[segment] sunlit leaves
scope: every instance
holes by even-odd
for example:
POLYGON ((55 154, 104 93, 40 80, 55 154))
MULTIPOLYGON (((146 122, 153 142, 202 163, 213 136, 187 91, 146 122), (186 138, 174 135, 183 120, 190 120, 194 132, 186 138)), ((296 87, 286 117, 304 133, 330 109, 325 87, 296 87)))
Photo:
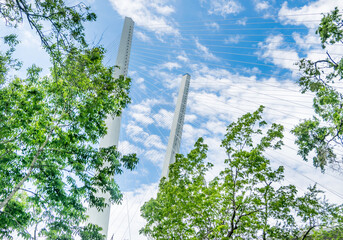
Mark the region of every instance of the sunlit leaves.
POLYGON ((320 197, 320 193, 314 185, 305 195, 299 197, 296 187, 292 185, 284 185, 282 181, 284 170, 281 166, 275 169, 271 167, 268 159, 264 156, 264 152, 271 148, 278 149, 282 146, 283 126, 276 124, 267 127, 267 123, 261 117, 263 106, 255 112, 246 114, 227 127, 227 132, 222 142, 222 146, 226 151, 225 168, 209 182, 205 181, 211 176, 205 176, 213 165, 206 162, 208 148, 201 137, 195 144, 194 148, 187 156, 177 155, 175 163, 171 165, 168 179, 163 178, 160 183, 157 197, 145 203, 141 209, 142 216, 148 221, 145 227, 141 229, 141 233, 154 239, 305 239, 313 229, 321 229, 322 225, 333 226, 339 223, 342 215, 335 212, 343 210, 341 206, 331 205, 320 197))
POLYGON ((74 239, 78 236, 84 239, 103 239, 98 226, 90 224, 86 225, 86 205, 95 207, 101 211, 109 202, 103 197, 99 196, 98 192, 108 192, 111 203, 120 203, 122 196, 119 186, 114 180, 114 176, 122 173, 124 169, 133 170, 139 161, 134 153, 123 157, 114 147, 97 149, 98 141, 107 133, 105 118, 118 116, 131 100, 128 96, 131 79, 121 76, 117 79, 112 78, 117 68, 104 66, 103 62, 105 50, 101 46, 89 47, 84 40, 83 22, 95 20, 96 16, 82 3, 69 7, 62 1, 4 1, 0 3, 0 16, 6 20, 8 25, 16 25, 26 18, 39 35, 53 62, 53 67, 48 76, 41 76, 41 69, 35 65, 27 69, 27 78, 11 77, 9 73, 21 65, 11 57, 18 42, 14 34, 3 38, 8 47, 0 51, 0 230, 0 238, 15 236, 16 233, 27 239, 32 239, 34 234, 47 239, 74 239), (42 31, 47 22, 52 25, 52 32, 42 31))
MULTIPOLYGON (((340 169, 342 165, 342 160, 338 158, 334 149, 337 146, 342 146, 343 128, 343 95, 336 87, 343 78, 343 58, 335 61, 328 52, 328 58, 313 62, 313 61, 302 59, 298 64, 301 71, 303 73, 298 82, 301 87, 303 93, 310 91, 315 94, 313 101, 313 105, 316 115, 310 120, 306 120, 301 123, 292 130, 293 134, 297 137, 296 143, 299 147, 299 154, 307 161, 309 156, 314 152, 313 161, 314 166, 319 167, 323 172, 328 165, 335 169, 340 169)), ((332 13, 324 16, 317 31, 321 39, 323 49, 329 45, 342 44, 343 32, 343 22, 342 17, 337 7, 332 13)))

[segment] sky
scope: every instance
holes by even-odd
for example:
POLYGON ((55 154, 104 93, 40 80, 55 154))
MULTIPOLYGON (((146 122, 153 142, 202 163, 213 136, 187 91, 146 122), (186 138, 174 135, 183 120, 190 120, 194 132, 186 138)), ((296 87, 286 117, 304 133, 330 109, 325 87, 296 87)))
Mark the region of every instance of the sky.
MULTIPOLYGON (((319 188, 324 190, 328 199, 336 203, 342 203, 343 195, 343 176, 329 170, 324 174, 313 167, 311 162, 305 162, 298 156, 294 138, 289 132, 302 119, 309 118, 313 115, 311 94, 301 94, 295 80, 299 78, 298 67, 294 64, 302 58, 317 60, 325 57, 325 53, 315 32, 323 13, 333 10, 335 6, 343 9, 343 1, 327 0, 310 1, 306 0, 281 1, 273 0, 124 0, 86 0, 98 17, 97 22, 86 24, 86 35, 89 42, 103 45, 107 50, 106 65, 114 65, 118 48, 124 16, 132 17, 135 25, 128 76, 132 78, 131 96, 132 102, 123 112, 119 148, 122 153, 137 153, 140 160, 137 170, 115 177, 125 195, 121 205, 111 206, 110 235, 115 239, 146 239, 137 233, 145 223, 140 214, 140 208, 144 202, 155 196, 160 177, 180 82, 183 74, 187 73, 191 74, 191 80, 181 144, 180 153, 187 154, 192 148, 197 138, 202 137, 209 146, 208 161, 214 163, 214 167, 209 174, 209 179, 224 168, 225 152, 219 147, 227 126, 245 113, 254 111, 261 105, 265 106, 263 117, 270 123, 274 122, 285 125, 285 145, 281 151, 271 151, 267 153, 274 168, 280 165, 285 166, 285 184, 292 184, 298 187, 299 193, 303 193, 309 185, 317 183, 319 188)), ((48 57, 40 47, 40 41, 25 23, 19 27, 22 41, 16 54, 25 63, 24 68, 34 63, 45 68, 47 73, 48 57)), ((343 46, 332 46, 327 49, 335 60, 343 55, 343 46)), ((6 32, 11 30, 0 28, 6 32)))

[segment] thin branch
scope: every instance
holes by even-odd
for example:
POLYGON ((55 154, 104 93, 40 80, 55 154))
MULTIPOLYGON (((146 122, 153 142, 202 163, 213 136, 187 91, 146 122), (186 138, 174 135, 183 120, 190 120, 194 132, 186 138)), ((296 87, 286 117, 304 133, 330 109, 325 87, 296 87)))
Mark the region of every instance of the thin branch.
POLYGON ((45 198, 44 198, 37 193, 34 192, 30 190, 22 188, 19 188, 19 190, 25 191, 35 195, 44 200, 45 201, 46 201, 45 198))
POLYGON ((34 240, 37 240, 37 234, 38 224, 42 221, 40 221, 38 222, 37 223, 35 226, 34 233, 34 240))
POLYGON ((59 170, 64 171, 70 173, 75 173, 71 170, 69 170, 64 168, 60 168, 60 167, 55 165, 41 164, 37 164, 39 165, 35 165, 35 168, 43 169, 40 167, 54 167, 58 169, 59 170))
POLYGON ((53 130, 52 129, 46 138, 45 142, 40 146, 33 160, 30 165, 27 173, 25 177, 17 184, 9 195, 1 202, 0 203, 0 210, 2 210, 6 205, 9 201, 27 180, 31 174, 37 161, 40 154, 41 153, 48 142, 53 132, 53 130))
POLYGON ((240 215, 237 220, 236 222, 236 226, 238 224, 241 218, 245 217, 260 211, 263 211, 263 209, 258 209, 253 211, 252 211, 248 213, 240 215))
POLYGON ((17 139, 17 137, 24 131, 20 131, 19 133, 12 138, 7 140, 0 141, 0 144, 5 144, 11 142, 12 142, 17 139))
POLYGON ((311 226, 304 234, 301 239, 302 240, 304 240, 313 228, 317 227, 315 226, 311 226))
POLYGON ((19 223, 15 217, 16 216, 14 216, 10 213, 0 210, 0 213, 3 213, 9 216, 15 221, 17 225, 21 227, 23 230, 21 230, 30 236, 30 239, 33 239, 31 235, 30 234, 21 223, 19 223))
POLYGON ((331 61, 332 61, 332 64, 333 62, 335 66, 339 65, 332 59, 331 55, 327 52, 326 53, 331 61))
POLYGON ((4 153, 0 155, 0 159, 4 156, 8 154, 10 151, 10 149, 7 149, 4 153))

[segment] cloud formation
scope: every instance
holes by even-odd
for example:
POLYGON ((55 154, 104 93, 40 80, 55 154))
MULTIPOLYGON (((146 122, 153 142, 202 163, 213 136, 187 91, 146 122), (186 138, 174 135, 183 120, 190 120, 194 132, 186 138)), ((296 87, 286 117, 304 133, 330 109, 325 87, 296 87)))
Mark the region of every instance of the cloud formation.
POLYGON ((210 7, 208 11, 209 14, 218 15, 225 17, 232 14, 236 14, 240 12, 244 9, 242 5, 237 1, 233 0, 210 0, 210 7))
POLYGON ((323 16, 322 13, 328 13, 332 11, 336 6, 341 10, 343 7, 343 1, 338 1, 318 0, 310 3, 301 7, 297 7, 291 8, 288 7, 288 3, 287 1, 283 3, 281 8, 278 13, 279 19, 282 23, 286 24, 299 25, 304 25, 308 27, 316 27, 323 16))
POLYGON ((261 12, 270 8, 271 6, 268 1, 266 1, 256 0, 255 3, 255 9, 257 12, 261 12))
POLYGON ((214 55, 214 54, 210 52, 209 48, 201 44, 197 38, 193 41, 195 41, 196 48, 198 49, 200 54, 203 58, 207 60, 217 61, 220 59, 214 55))
POLYGON ((170 15, 175 12, 175 8, 169 4, 167 0, 110 0, 111 3, 114 9, 123 17, 127 16, 132 18, 137 25, 155 33, 159 35, 178 35, 179 33, 178 29, 174 26, 172 18, 170 18, 170 15))
MULTIPOLYGON (((247 112, 253 112, 261 105, 266 106, 263 116, 268 122, 282 123, 285 127, 285 145, 282 151, 269 151, 267 157, 271 159, 273 167, 285 165, 286 184, 295 184, 302 191, 309 185, 317 181, 326 186, 335 180, 322 174, 309 163, 305 163, 297 154, 297 148, 294 144, 294 137, 289 132, 301 119, 308 118, 313 115, 312 102, 312 96, 301 94, 294 78, 286 78, 281 75, 274 77, 261 77, 264 68, 245 66, 236 71, 217 67, 209 67, 204 60, 213 60, 218 59, 210 50, 203 39, 191 38, 194 42, 192 51, 196 51, 202 56, 200 60, 187 51, 169 51, 168 60, 160 60, 156 66, 149 66, 149 75, 160 81, 160 88, 167 101, 171 102, 175 100, 181 77, 179 69, 189 69, 191 74, 191 82, 181 146, 181 152, 188 153, 199 136, 203 136, 209 147, 208 160, 215 164, 208 178, 212 177, 225 167, 224 160, 226 156, 220 146, 226 126, 247 112), (172 53, 176 56, 171 58, 172 53)), ((132 114, 131 118, 134 122, 125 129, 129 135, 136 138, 136 143, 145 146, 151 146, 141 154, 157 167, 161 167, 164 154, 163 145, 169 134, 173 110, 172 104, 167 108, 165 103, 146 104, 142 101, 132 108, 139 113, 143 113, 153 122, 146 125, 132 114), (150 126, 158 127, 161 134, 149 131, 150 126), (148 141, 154 144, 149 145, 148 141), (160 139, 155 137, 159 135, 160 139)), ((310 44, 319 39, 310 28, 309 31, 291 34, 296 44, 288 45, 283 34, 270 35, 255 46, 261 49, 255 53, 266 63, 275 65, 275 73, 281 68, 290 70, 295 68, 294 63, 304 56, 314 59, 322 56, 314 53, 320 51, 310 44)), ((283 4, 278 14, 282 23, 296 25, 303 24, 311 28, 313 23, 306 23, 314 17, 306 14, 313 12, 321 12, 321 6, 327 2, 320 0, 298 8, 289 8, 287 3, 283 4)), ((202 0, 203 7, 208 6, 208 13, 225 17, 231 14, 235 14, 243 10, 239 3, 232 1, 215 0, 211 1, 202 0)), ((256 12, 270 10, 270 5, 267 1, 255 1, 256 12)), ((135 218, 135 228, 131 225, 132 233, 137 231, 144 224, 139 217, 135 218)), ((238 34, 231 38, 225 38, 227 43, 237 43, 240 39, 238 34)), ((332 193, 328 192, 330 200, 339 200, 332 193)), ((242 27, 249 22, 245 19, 240 23, 242 27)), ((153 100, 156 96, 147 95, 147 99, 153 100)), ((338 186, 331 186, 334 190, 339 191, 338 186)), ((129 199, 137 199, 133 193, 129 199)), ((166 11, 167 16, 173 13, 166 11)), ((136 239, 144 239, 141 235, 136 239)), ((134 208, 129 205, 129 210, 134 208)), ((327 4, 331 6, 333 1, 327 4)), ((125 237, 129 237, 127 231, 125 237)))
POLYGON ((280 35, 270 35, 264 42, 260 42, 258 45, 260 49, 260 50, 255 53, 261 58, 273 63, 275 65, 279 67, 293 71, 297 69, 295 65, 300 59, 296 50, 284 43, 284 38, 282 34, 278 34, 280 35))

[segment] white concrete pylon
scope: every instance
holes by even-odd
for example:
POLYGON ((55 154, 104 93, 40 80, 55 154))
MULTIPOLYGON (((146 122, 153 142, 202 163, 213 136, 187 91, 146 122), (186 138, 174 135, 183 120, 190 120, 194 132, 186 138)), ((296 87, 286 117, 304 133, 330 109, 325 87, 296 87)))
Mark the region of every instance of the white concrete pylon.
POLYGON ((176 153, 179 153, 183 127, 186 109, 188 93, 189 89, 190 81, 190 74, 185 74, 182 79, 177 100, 172 125, 168 142, 168 144, 163 166, 162 173, 162 177, 168 178, 170 164, 175 163, 175 157, 176 153))
MULTIPOLYGON (((119 66, 115 70, 114 77, 117 78, 122 75, 126 77, 128 72, 128 68, 130 56, 131 47, 134 24, 133 20, 131 18, 125 17, 121 38, 116 61, 116 66, 119 66)), ((106 118, 107 133, 101 140, 100 138, 100 143, 99 148, 103 148, 115 145, 118 146, 120 130, 121 120, 121 116, 113 118, 112 116, 108 116, 107 120, 106 118)))
MULTIPOLYGON (((125 78, 127 76, 131 47, 134 24, 133 20, 131 18, 125 17, 118 53, 116 61, 116 66, 120 67, 115 69, 114 78, 119 78, 122 74, 125 78)), ((110 195, 107 193, 98 192, 96 197, 104 197, 109 205, 103 211, 99 211, 95 208, 89 208, 88 213, 89 217, 88 222, 98 225, 102 228, 102 234, 106 235, 106 239, 108 238, 108 234, 110 215, 110 206, 109 201, 110 195)), ((120 133, 121 117, 116 117, 108 116, 106 120, 107 133, 104 137, 100 139, 99 148, 104 148, 112 146, 118 146, 119 136, 120 133)))

